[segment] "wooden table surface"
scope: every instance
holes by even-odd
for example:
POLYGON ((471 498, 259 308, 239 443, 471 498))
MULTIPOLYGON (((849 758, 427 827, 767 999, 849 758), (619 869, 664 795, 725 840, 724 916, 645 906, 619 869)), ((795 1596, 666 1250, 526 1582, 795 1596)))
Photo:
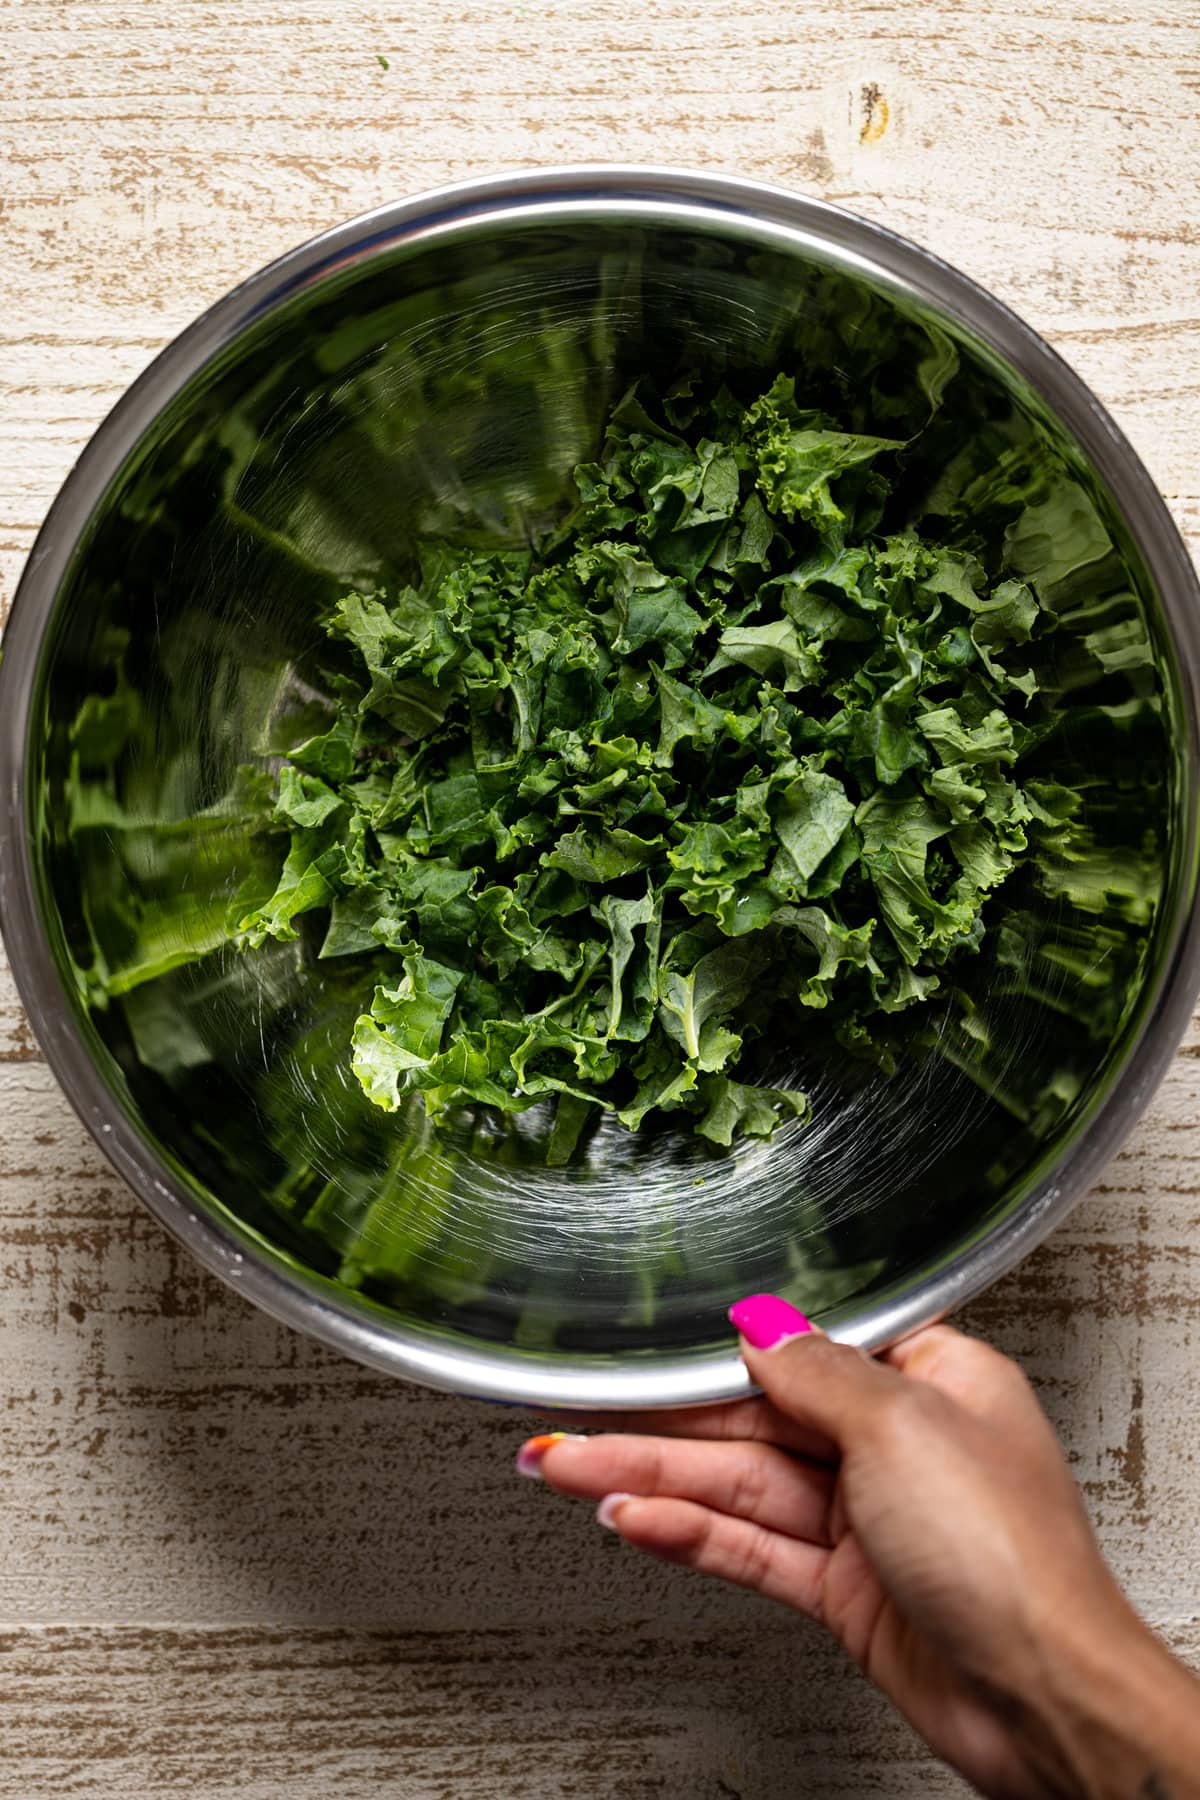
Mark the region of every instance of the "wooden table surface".
MULTIPOLYGON (((392 1383, 289 1334, 200 1272, 115 1179, 49 1075, 0 960, 0 1794, 40 1796, 453 1800, 769 1800, 963 1794, 818 1634, 757 1602, 638 1559, 568 1505, 510 1474, 521 1417, 392 1383)), ((0 622, 39 521, 80 447, 128 382, 172 334, 243 275, 324 225, 436 181, 564 159, 654 160, 741 171, 824 195, 923 241, 1000 294, 1061 349, 1114 411, 1196 545, 1200 540, 1200 24, 1193 0, 850 0, 806 6, 718 0, 411 0, 396 9, 343 0, 0 0, 0 622)), ((1200 1031, 1194 1029, 1140 1127, 1087 1201, 1041 1251, 973 1308, 970 1323, 1024 1361, 1060 1430, 1112 1561, 1145 1613, 1182 1649, 1200 1658, 1200 1031)))

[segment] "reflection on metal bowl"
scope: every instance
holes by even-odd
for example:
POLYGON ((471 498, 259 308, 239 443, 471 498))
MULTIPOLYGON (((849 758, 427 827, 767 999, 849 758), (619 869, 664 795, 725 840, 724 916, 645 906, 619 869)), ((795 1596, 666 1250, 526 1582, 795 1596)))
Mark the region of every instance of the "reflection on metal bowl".
POLYGON ((0 909, 16 979, 50 1061, 88 1126, 146 1203, 207 1264, 277 1316, 383 1369, 493 1398, 566 1407, 667 1405, 734 1396, 746 1387, 724 1309, 749 1289, 782 1289, 837 1334, 873 1347, 949 1310, 1011 1266, 1063 1216, 1139 1113, 1180 1034, 1197 987, 1195 898, 1198 621, 1196 580, 1148 475, 1089 393, 1036 336, 973 284, 913 246, 825 205, 746 182, 667 171, 586 167, 473 183, 389 207, 317 238, 248 281, 174 342, 98 431, 54 506, 20 585, 0 663, 0 909), (240 766, 271 766, 273 723, 321 696, 314 661, 323 615, 339 593, 402 569, 420 535, 512 544, 551 516, 622 386, 646 369, 763 385, 809 355, 802 377, 885 406, 893 436, 917 429, 930 357, 944 370, 937 454, 1016 470, 1029 506, 1005 553, 1047 606, 1089 622, 1058 672, 1059 691, 1087 727, 1088 800, 1112 865, 1137 867, 1139 895, 1079 911, 1068 885, 1047 897, 1021 982, 983 953, 961 979, 992 1048, 972 1061, 959 1015, 933 1010, 892 1072, 862 1068, 805 1024, 786 1060, 813 1098, 813 1121, 718 1157, 680 1133, 599 1128, 578 1167, 546 1168, 532 1126, 502 1132, 485 1118, 438 1138, 415 1112, 379 1115, 353 1082, 345 1047, 370 974, 316 959, 305 937, 245 955, 235 947, 230 904, 256 848, 231 796, 240 766))

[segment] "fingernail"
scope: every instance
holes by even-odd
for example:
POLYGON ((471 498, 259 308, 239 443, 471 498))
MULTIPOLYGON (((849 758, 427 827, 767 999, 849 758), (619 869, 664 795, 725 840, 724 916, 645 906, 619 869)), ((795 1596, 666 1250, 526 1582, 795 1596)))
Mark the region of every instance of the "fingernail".
POLYGON ((739 1332, 754 1349, 766 1350, 813 1329, 810 1320, 797 1309, 777 1296, 766 1294, 755 1294, 739 1300, 729 1310, 728 1316, 739 1332))
POLYGON ((617 1515, 622 1505, 635 1496, 625 1492, 618 1491, 609 1494, 603 1498, 597 1509, 596 1520, 599 1525, 611 1531, 617 1531, 617 1515))
POLYGON ((520 1475, 533 1479, 541 1479, 541 1462, 548 1449, 560 1441, 583 1441, 579 1435, 558 1431, 536 1436, 523 1443, 516 1456, 516 1470, 520 1475))

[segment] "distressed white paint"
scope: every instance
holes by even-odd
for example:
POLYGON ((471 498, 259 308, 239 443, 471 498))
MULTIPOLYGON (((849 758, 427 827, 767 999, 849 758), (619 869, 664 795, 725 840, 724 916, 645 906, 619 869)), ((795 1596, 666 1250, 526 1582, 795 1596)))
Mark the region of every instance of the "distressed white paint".
MULTIPOLYGON (((566 1505, 510 1477, 520 1418, 390 1384, 275 1327, 181 1256, 106 1168, 41 1062, 0 959, 0 1795, 312 1799, 394 1792, 408 1800, 615 1800, 959 1795, 821 1639, 752 1602, 636 1560, 566 1505)), ((1200 29, 1191 0, 1131 0, 1103 10, 1049 0, 855 0, 803 8, 697 0, 473 0, 469 10, 425 0, 395 10, 357 0, 0 0, 0 620, 37 524, 90 430, 165 340, 243 274, 328 222, 439 180, 543 161, 624 159, 726 168, 808 188, 915 236, 994 289, 1058 344, 1115 413, 1200 547, 1196 436, 1200 370, 1200 29)), ((1032 1371, 1088 1494, 1106 1550, 1146 1613, 1195 1655, 1200 1607, 1200 1124, 1200 1032, 1194 1032, 1141 1126, 1090 1199, 1040 1253, 976 1306, 972 1321, 1032 1371)))

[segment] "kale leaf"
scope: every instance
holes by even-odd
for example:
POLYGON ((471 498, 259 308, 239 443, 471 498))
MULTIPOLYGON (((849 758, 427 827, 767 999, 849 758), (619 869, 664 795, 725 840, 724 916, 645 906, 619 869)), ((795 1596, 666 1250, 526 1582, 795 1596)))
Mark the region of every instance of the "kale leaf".
POLYGON ((1057 628, 1046 594, 974 546, 934 540, 888 510, 905 466, 905 441, 855 433, 799 403, 792 379, 783 377, 747 406, 724 390, 681 407, 636 386, 612 410, 599 459, 575 468, 576 505, 523 551, 425 543, 406 583, 343 597, 327 622, 330 710, 316 733, 284 747, 271 823, 289 837, 275 886, 234 921, 243 946, 295 939, 305 914, 321 920, 320 956, 378 958, 380 977, 347 1049, 366 1097, 388 1112, 418 1093, 431 1120, 467 1103, 511 1114, 554 1100, 548 1160, 567 1162, 603 1111, 635 1130, 651 1115, 678 1114, 719 1147, 807 1116, 806 1096, 769 1078, 804 1031, 805 1008, 822 1012, 842 1043, 870 1055, 879 1021, 948 992, 955 962, 979 951, 991 896, 1040 850, 1063 892, 1091 876, 1074 793, 1021 773, 1049 730, 1029 647, 1057 628))

